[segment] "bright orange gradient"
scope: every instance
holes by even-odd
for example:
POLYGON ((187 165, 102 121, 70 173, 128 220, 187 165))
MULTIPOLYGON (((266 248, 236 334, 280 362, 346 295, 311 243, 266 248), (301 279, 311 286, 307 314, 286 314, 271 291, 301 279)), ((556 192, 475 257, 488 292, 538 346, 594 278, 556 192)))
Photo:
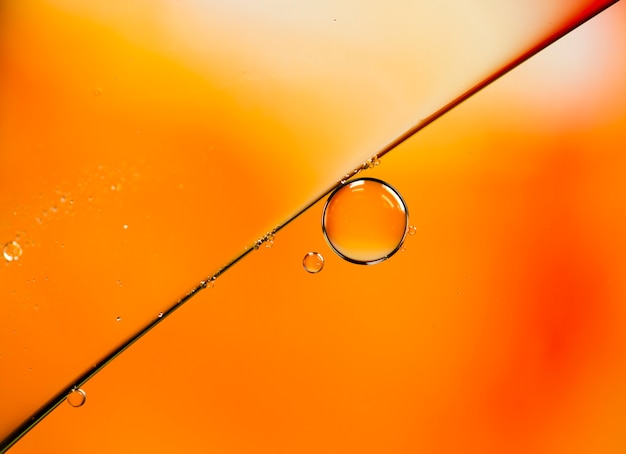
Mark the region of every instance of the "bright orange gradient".
MULTIPOLYGON (((272 247, 254 251, 85 384, 86 403, 77 409, 64 402, 10 450, 10 454, 50 452, 389 453, 623 453, 626 449, 626 280, 626 154, 626 12, 622 1, 481 92, 384 157, 380 165, 361 174, 389 182, 405 199, 416 234, 405 239, 405 250, 374 266, 356 266, 337 257, 326 244, 320 228, 323 200, 278 233, 272 247), (302 259, 311 250, 325 258, 323 271, 313 275, 303 270, 302 259)), ((244 2, 27 0, 0 4, 0 244, 17 240, 24 252, 17 261, 0 263, 0 433, 6 433, 190 289, 331 186, 404 130, 563 24, 603 2, 575 0, 400 2, 397 7, 383 2, 244 2)))

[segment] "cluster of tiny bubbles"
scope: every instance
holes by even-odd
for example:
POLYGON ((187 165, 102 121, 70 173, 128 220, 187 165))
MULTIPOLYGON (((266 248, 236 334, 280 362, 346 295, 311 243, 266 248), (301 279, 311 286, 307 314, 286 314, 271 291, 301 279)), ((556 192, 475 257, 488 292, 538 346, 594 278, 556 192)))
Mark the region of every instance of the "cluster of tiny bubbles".
POLYGON ((345 185, 349 180, 359 174, 361 171, 371 169, 381 164, 380 158, 376 155, 375 155, 364 162, 360 167, 353 170, 352 172, 346 173, 340 181, 340 185, 345 185))
POLYGON ((369 159, 365 162, 363 163, 362 168, 364 170, 371 169, 379 165, 380 165, 380 158, 377 156, 373 156, 373 157, 369 159))
POLYGON ((309 252, 304 256, 302 264, 304 269, 309 273, 314 274, 320 272, 323 268, 324 264, 324 260, 323 256, 319 253, 315 252, 309 252))
MULTIPOLYGON (((415 236, 417 232, 417 227, 413 225, 410 225, 408 229, 408 235, 411 236, 415 236)), ((399 251, 400 252, 405 252, 406 250, 406 248, 403 243, 399 251)))
POLYGON ((215 284, 215 280, 217 279, 217 274, 215 274, 210 277, 200 282, 200 286, 202 289, 207 288, 213 288, 215 284))
POLYGON ((73 407, 80 407, 85 404, 86 399, 86 395, 85 391, 80 388, 73 388, 68 394, 66 398, 67 402, 73 407))
POLYGON ((341 184, 343 185, 347 183, 349 179, 355 176, 361 172, 364 168, 365 167, 360 167, 344 175, 344 176, 340 181, 341 184))
POLYGON ((389 258, 401 248, 408 230, 408 210, 406 204, 398 191, 382 180, 371 178, 361 178, 349 182, 333 191, 327 200, 323 210, 322 219, 323 233, 332 250, 345 260, 357 264, 370 265, 379 263, 389 258))
POLYGON ((18 242, 14 240, 6 243, 3 248, 3 255, 6 261, 10 262, 19 260, 23 253, 22 248, 18 242))
POLYGON ((258 250, 264 243, 266 248, 272 248, 274 244, 275 238, 276 233, 278 228, 276 228, 271 231, 267 233, 262 237, 256 240, 253 247, 254 250, 258 250))

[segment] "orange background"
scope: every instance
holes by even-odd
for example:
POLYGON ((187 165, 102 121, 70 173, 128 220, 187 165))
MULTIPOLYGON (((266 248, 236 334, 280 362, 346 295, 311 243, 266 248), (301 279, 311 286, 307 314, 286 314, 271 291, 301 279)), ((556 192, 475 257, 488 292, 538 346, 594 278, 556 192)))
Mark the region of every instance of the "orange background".
MULTIPOLYGON (((62 404, 10 451, 17 453, 42 452, 590 452, 617 453, 626 451, 626 323, 625 158, 626 114, 626 11, 619 3, 431 125, 363 175, 385 179, 403 194, 417 232, 391 261, 369 267, 351 265, 334 256, 321 236, 319 203, 277 234, 273 248, 260 247, 84 385, 88 402, 78 409, 62 404), (325 255, 325 269, 315 276, 302 271, 302 258, 311 249, 325 255)), ((272 2, 265 12, 251 4, 211 5, 202 23, 191 2, 114 3, 60 0, 17 2, 0 6, 0 242, 18 240, 24 251, 19 261, 0 265, 0 433, 6 434, 42 403, 207 276, 311 200, 411 124, 432 111, 578 11, 586 2, 529 2, 497 10, 486 1, 464 9, 462 2, 447 1, 429 9, 387 11, 376 4, 304 7, 272 2)))

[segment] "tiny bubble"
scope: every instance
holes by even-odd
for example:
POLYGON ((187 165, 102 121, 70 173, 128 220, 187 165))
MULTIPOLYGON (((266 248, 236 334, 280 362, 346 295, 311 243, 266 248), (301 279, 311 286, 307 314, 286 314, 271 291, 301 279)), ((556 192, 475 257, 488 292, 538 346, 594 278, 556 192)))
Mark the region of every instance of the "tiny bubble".
POLYGON ((123 227, 123 229, 128 229, 128 225, 126 224, 124 224, 123 227))
POLYGON ((116 280, 117 285, 121 287, 122 285, 122 284, 121 280, 117 279, 119 280, 116 280))
POLYGON ((160 312, 158 315, 158 318, 162 318, 164 314, 162 313, 164 312, 160 312))
POLYGON ((12 241, 5 244, 3 248, 3 255, 6 261, 10 262, 19 260, 23 253, 22 247, 20 245, 17 241, 12 241))
POLYGON ((274 241, 272 240, 268 240, 265 245, 266 248, 272 248, 273 244, 274 246, 274 241))
POLYGON ((66 399, 69 404, 73 407, 80 407, 85 403, 86 399, 86 393, 80 388, 73 388, 68 394, 66 399))
POLYGON ((417 231, 417 227, 416 227, 412 225, 409 228, 408 233, 410 236, 414 236, 415 235, 417 231))
POLYGON ((302 264, 304 268, 308 273, 315 274, 319 272, 323 269, 324 263, 324 259, 322 255, 316 252, 309 252, 304 256, 302 264))
POLYGON ((120 322, 121 321, 121 317, 119 316, 117 316, 116 319, 117 322, 120 322))
POLYGON ((94 96, 101 96, 103 90, 99 87, 95 87, 93 91, 94 96))
POLYGON ((67 199, 66 198, 65 196, 61 196, 60 199, 60 201, 61 203, 65 203, 67 199))

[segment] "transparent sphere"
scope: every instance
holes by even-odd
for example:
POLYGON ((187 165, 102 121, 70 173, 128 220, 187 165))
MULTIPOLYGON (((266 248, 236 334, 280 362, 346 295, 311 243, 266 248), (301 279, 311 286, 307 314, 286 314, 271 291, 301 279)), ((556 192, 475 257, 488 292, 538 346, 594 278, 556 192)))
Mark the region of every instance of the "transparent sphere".
POLYGON ((339 256, 352 263, 370 265, 386 260, 399 250, 406 236, 408 228, 408 211, 404 201, 398 192, 384 181, 372 178, 362 178, 350 182, 331 193, 324 208, 322 219, 323 232, 328 243, 339 256))
POLYGON ((303 266, 306 271, 312 274, 318 273, 323 269, 324 263, 324 259, 322 255, 316 252, 308 252, 303 259, 303 266))
POLYGON ((71 390, 67 397, 67 401, 71 406, 76 407, 80 407, 85 403, 86 399, 86 393, 80 388, 71 390))
POLYGON ((17 261, 22 255, 23 251, 20 245, 16 241, 12 241, 5 244, 3 248, 3 255, 6 261, 17 261))

